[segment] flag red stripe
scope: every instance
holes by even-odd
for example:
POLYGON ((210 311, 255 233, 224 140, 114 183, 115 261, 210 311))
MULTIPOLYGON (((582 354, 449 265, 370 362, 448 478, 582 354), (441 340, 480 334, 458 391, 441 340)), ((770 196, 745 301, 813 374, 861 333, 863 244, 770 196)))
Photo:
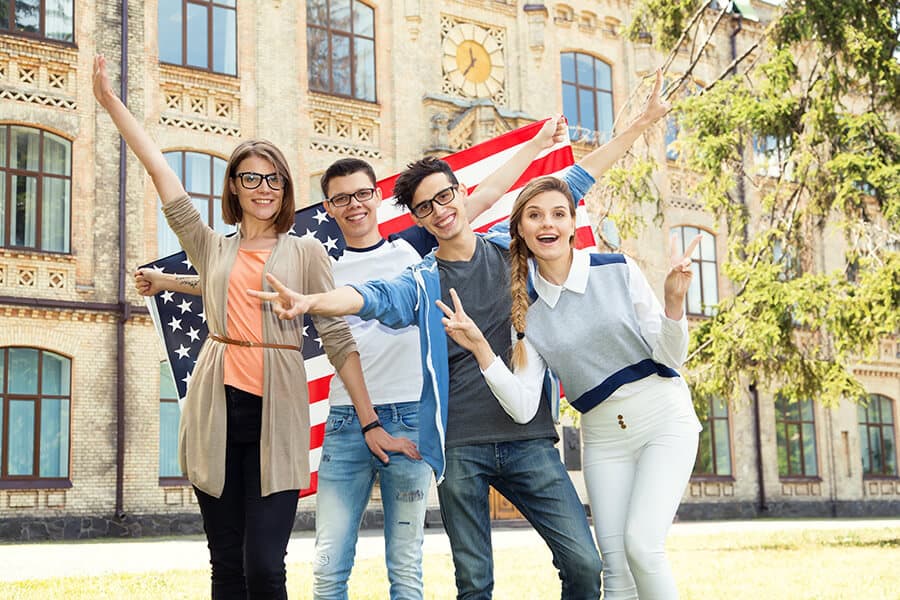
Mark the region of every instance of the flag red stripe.
POLYGON ((309 395, 309 402, 311 403, 327 399, 329 394, 330 381, 334 374, 330 374, 319 378, 308 381, 309 395))
POLYGON ((299 494, 300 498, 310 496, 315 494, 317 490, 317 471, 315 471, 310 474, 310 487, 303 489, 301 489, 299 494))

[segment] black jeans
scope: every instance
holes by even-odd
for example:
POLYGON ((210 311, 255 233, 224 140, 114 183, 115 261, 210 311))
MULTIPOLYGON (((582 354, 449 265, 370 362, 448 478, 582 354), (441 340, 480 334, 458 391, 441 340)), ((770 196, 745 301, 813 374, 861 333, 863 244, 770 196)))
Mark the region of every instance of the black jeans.
POLYGON ((298 500, 298 490, 281 491, 262 498, 260 488, 260 461, 259 446, 261 419, 261 397, 226 385, 227 419, 226 471, 224 489, 219 499, 194 488, 202 516, 209 547, 212 572, 212 596, 213 600, 287 599, 285 561, 286 549, 294 521, 298 500))

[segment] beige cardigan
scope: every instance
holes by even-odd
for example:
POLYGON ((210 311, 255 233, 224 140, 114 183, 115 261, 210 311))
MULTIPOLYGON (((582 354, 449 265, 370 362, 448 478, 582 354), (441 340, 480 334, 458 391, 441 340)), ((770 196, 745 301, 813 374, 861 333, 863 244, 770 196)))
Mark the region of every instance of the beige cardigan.
MULTIPOLYGON (((301 351, 264 348, 264 363, 260 451, 261 493, 265 496, 276 492, 307 487, 310 479, 309 454, 310 439, 308 393, 304 363, 301 351)), ((182 471, 197 488, 214 497, 220 497, 224 486, 226 449, 226 404, 224 392, 224 344, 207 339, 198 355, 182 411, 179 435, 179 458, 182 471)), ((206 321, 210 332, 227 337, 226 304, 229 276, 239 248, 240 235, 226 237, 213 231, 203 221, 187 195, 165 205, 163 212, 200 277, 206 321)), ((272 273, 290 288, 302 293, 324 292, 334 287, 330 261, 324 248, 317 240, 280 234, 264 269, 264 273, 272 273)), ((330 361, 339 371, 349 353, 358 351, 348 326, 342 318, 313 317, 314 323, 330 361)), ((267 303, 263 305, 263 340, 268 343, 302 346, 303 319, 280 321, 267 303)), ((263 278, 260 289, 270 289, 263 278)))

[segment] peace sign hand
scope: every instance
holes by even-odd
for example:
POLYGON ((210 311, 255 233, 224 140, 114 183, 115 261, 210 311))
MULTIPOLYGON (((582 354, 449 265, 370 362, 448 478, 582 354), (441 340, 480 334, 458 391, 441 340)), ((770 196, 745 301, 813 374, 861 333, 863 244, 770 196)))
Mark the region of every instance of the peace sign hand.
POLYGON ((664 285, 665 307, 666 317, 675 320, 680 320, 683 315, 685 298, 692 279, 692 262, 691 257, 700 242, 702 236, 698 234, 688 245, 683 255, 678 252, 676 235, 670 238, 670 269, 666 277, 664 285))
POLYGON ((265 277, 275 291, 270 292, 248 289, 247 294, 272 303, 273 312, 282 320, 290 320, 309 311, 311 304, 309 298, 292 290, 279 281, 275 276, 270 273, 265 277))
POLYGON ((494 361, 494 355, 489 344, 481 331, 475 323, 466 313, 455 289, 451 288, 450 295, 454 306, 453 310, 440 300, 436 300, 436 304, 446 316, 442 319, 447 335, 460 346, 473 353, 483 371, 494 361))

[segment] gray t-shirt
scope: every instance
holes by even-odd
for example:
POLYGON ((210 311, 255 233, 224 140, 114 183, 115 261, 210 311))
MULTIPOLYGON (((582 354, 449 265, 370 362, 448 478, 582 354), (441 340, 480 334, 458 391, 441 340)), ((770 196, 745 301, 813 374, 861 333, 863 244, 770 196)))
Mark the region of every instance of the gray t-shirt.
MULTIPOLYGON (((544 438, 557 439, 548 403, 543 401, 534 419, 526 425, 516 424, 505 412, 485 382, 474 356, 448 337, 449 394, 447 428, 445 446, 450 447, 473 444, 544 438)), ((508 362, 511 343, 510 336, 511 297, 509 291, 509 260, 507 251, 477 235, 474 255, 470 261, 451 261, 437 260, 440 277, 442 301, 449 306, 453 306, 449 291, 453 287, 459 296, 467 313, 479 327, 496 354, 508 362)))

